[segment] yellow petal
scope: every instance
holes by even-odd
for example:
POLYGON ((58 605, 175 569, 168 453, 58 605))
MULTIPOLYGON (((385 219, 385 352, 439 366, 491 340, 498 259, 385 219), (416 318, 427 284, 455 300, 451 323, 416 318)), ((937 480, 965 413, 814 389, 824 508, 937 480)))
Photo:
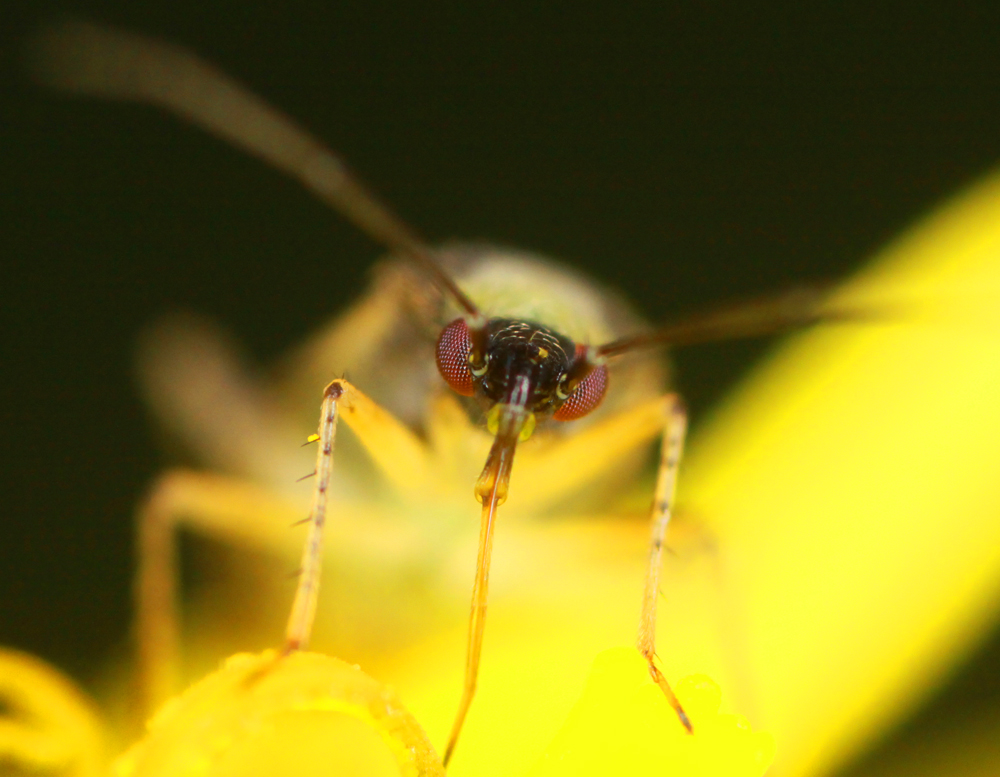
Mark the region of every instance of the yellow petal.
POLYGON ((687 677, 674 689, 693 725, 693 734, 686 733, 658 686, 651 680, 644 660, 635 648, 627 647, 604 651, 596 659, 583 693, 566 723, 533 771, 530 777, 559 777, 566 775, 656 774, 689 777, 759 777, 767 768, 773 756, 773 741, 769 735, 752 731, 743 717, 718 714, 720 691, 714 682, 703 676, 687 677))
POLYGON ((0 770, 11 769, 19 773, 49 773, 73 777, 93 777, 104 772, 106 765, 104 733, 91 704, 69 679, 37 658, 15 651, 0 648, 0 770))
MULTIPOLYGON (((811 774, 832 769, 939 682, 945 669, 993 622, 1000 585, 1000 243, 1000 176, 993 176, 890 246, 844 294, 890 314, 882 323, 824 328, 797 338, 721 410, 697 442, 681 482, 681 499, 717 535, 729 624, 731 680, 744 691, 741 703, 756 723, 775 734, 778 753, 773 775, 811 774)), ((673 650, 699 649, 675 618, 671 628, 673 650)))
POLYGON ((344 777, 419 777, 445 773, 417 722, 403 709, 395 694, 361 672, 359 668, 320 654, 299 653, 283 658, 272 650, 258 655, 242 654, 229 658, 222 668, 167 704, 150 722, 148 735, 115 762, 116 777, 246 777, 285 774, 301 777, 335 774, 344 777))

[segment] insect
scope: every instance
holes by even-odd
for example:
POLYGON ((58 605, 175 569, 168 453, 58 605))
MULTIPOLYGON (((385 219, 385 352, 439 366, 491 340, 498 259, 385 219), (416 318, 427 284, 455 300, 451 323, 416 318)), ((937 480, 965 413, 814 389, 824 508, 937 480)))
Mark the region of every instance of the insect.
MULTIPOLYGON (((424 508, 454 496, 440 493, 441 472, 475 490, 481 513, 462 693, 444 751, 445 764, 452 758, 475 694, 484 639, 494 533, 508 495, 543 502, 585 496, 590 483, 640 466, 646 445, 662 437, 653 503, 637 645, 655 679, 685 725, 691 726, 657 663, 655 641, 660 569, 686 430, 686 412, 678 396, 667 392, 656 348, 771 332, 854 314, 823 307, 821 294, 798 292, 656 328, 645 326, 629 309, 574 273, 537 257, 480 245, 431 247, 369 192, 336 155, 254 95, 185 50, 130 34, 74 23, 50 34, 42 67, 51 82, 70 90, 155 103, 221 136, 292 176, 393 253, 375 290, 314 352, 300 372, 316 369, 318 350, 338 353, 325 370, 329 379, 346 352, 356 357, 350 377, 315 382, 316 393, 323 386, 319 429, 310 439, 317 447, 309 530, 285 640, 286 651, 302 650, 310 641, 317 608, 324 528, 350 511, 349 485, 337 477, 342 460, 358 453, 343 450, 337 438, 337 422, 344 419, 379 474, 381 486, 424 508)), ((175 473, 160 480, 141 512, 139 594, 140 663, 153 697, 165 696, 178 640, 173 610, 175 565, 172 534, 178 521, 233 526, 248 515, 282 514, 284 508, 240 482, 193 473, 175 473)), ((226 371, 207 339, 190 329, 185 336, 168 335, 160 362, 148 369, 183 388, 164 391, 178 418, 217 429, 201 441, 239 456, 242 433, 254 424, 259 406, 253 398, 226 400, 223 416, 206 420, 208 382, 193 375, 207 364, 226 371)), ((263 464, 273 479, 289 474, 278 459, 263 464)))

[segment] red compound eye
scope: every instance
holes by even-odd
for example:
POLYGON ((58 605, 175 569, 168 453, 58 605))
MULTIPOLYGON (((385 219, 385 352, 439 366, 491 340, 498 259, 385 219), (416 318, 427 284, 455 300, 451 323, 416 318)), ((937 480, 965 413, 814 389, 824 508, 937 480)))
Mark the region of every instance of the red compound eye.
POLYGON ((464 319, 459 318, 447 325, 440 335, 436 349, 436 359, 439 372, 450 387, 457 393, 464 396, 473 396, 474 392, 473 378, 469 363, 469 356, 472 346, 468 328, 464 319))
POLYGON ((560 421, 568 421, 577 419, 588 414, 596 408, 602 401, 606 392, 608 380, 608 372, 606 366, 598 366, 591 371, 569 396, 554 414, 553 419, 560 421))

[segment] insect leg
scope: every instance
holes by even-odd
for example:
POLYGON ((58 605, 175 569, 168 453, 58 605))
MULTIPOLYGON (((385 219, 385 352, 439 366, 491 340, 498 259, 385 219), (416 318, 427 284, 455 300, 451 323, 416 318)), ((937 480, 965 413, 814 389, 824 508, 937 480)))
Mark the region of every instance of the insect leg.
POLYGON ((332 471, 333 453, 338 417, 338 405, 343 392, 342 381, 333 381, 324 390, 318 433, 319 437, 315 474, 316 481, 310 518, 309 532, 303 553, 298 586, 286 630, 285 652, 303 649, 307 646, 315 616, 322 559, 322 538, 328 502, 327 495, 332 471))
MULTIPOLYGON (((227 537, 238 537, 256 546, 277 547, 287 542, 287 526, 301 518, 301 507, 293 497, 284 498, 270 490, 240 479, 177 469, 158 479, 138 512, 138 567, 135 585, 140 684, 144 698, 142 712, 151 712, 178 690, 179 629, 176 603, 177 570, 174 534, 178 525, 184 523, 227 537)), ((340 414, 393 486, 405 491, 425 487, 431 470, 425 445, 411 430, 346 381, 336 379, 325 389, 319 433, 313 506, 296 597, 286 633, 286 647, 290 650, 306 647, 312 626, 320 573, 322 533, 330 501, 328 492, 337 419, 340 414)))
POLYGON ((678 466, 682 455, 687 425, 687 413, 682 401, 678 395, 668 395, 667 400, 667 415, 651 520, 651 533, 649 557, 637 642, 637 647, 647 662, 651 677, 661 689, 687 730, 692 731, 690 722, 663 674, 655 663, 656 610, 658 602, 663 549, 666 533, 673 510, 676 488, 678 466))
POLYGON ((180 645, 177 604, 178 571, 175 538, 178 525, 188 524, 226 535, 243 533, 251 542, 266 543, 275 538, 258 536, 262 528, 275 526, 275 532, 286 531, 289 523, 300 515, 296 503, 276 496, 271 492, 247 482, 212 474, 178 469, 166 473, 154 483, 137 512, 137 566, 134 588, 136 611, 135 631, 138 651, 139 688, 142 699, 139 710, 145 717, 178 691, 179 685, 179 667, 180 645))
POLYGON ((179 682, 179 634, 177 604, 177 585, 178 569, 175 536, 175 512, 172 508, 176 486, 170 474, 158 480, 147 498, 139 509, 137 517, 137 549, 138 565, 134 582, 134 595, 136 602, 136 631, 140 692, 143 698, 140 709, 145 717, 176 692, 179 682))
POLYGON ((341 416, 391 484, 404 493, 413 493, 427 487, 431 470, 426 446, 412 431, 391 414, 345 380, 339 379, 331 382, 324 391, 319 427, 314 489, 309 532, 303 553, 298 587, 286 631, 286 651, 306 648, 314 620, 322 561, 322 538, 329 501, 329 488, 337 423, 341 416))

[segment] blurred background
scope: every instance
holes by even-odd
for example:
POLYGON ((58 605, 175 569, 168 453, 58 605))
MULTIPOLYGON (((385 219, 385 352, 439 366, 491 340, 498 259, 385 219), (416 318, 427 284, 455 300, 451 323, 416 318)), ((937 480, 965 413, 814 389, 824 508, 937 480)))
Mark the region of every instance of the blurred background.
MULTIPOLYGON (((4 453, 0 476, 0 642, 39 654, 89 683, 105 657, 123 649, 128 629, 133 505, 164 461, 131 377, 136 336, 160 315, 185 308, 218 320, 264 363, 298 341, 357 295, 380 249, 285 178, 223 143, 152 109, 67 98, 38 89, 23 79, 17 60, 20 40, 40 23, 66 12, 183 42, 242 80, 329 142, 398 212, 433 241, 457 236, 528 248, 563 259, 620 288, 654 321, 800 283, 844 277, 895 234, 1000 161, 1000 8, 984 0, 954 8, 781 8, 772 3, 735 3, 724 9, 623 1, 596 8, 515 1, 494 7, 415 2, 123 2, 8 2, 0 8, 0 271, 3 365, 0 396, 4 453)), ((996 634, 933 702, 843 776, 861 774, 961 708, 1000 702, 1000 634, 996 634)), ((735 342, 677 354, 677 382, 698 420, 771 345, 735 342)))

